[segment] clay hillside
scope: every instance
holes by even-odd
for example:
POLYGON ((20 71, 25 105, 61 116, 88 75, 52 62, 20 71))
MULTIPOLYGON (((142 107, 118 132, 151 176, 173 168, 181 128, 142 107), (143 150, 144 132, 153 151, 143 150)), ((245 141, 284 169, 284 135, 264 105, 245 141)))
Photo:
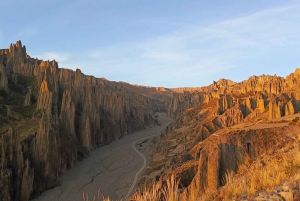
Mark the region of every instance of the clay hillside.
POLYGON ((156 144, 152 156, 152 161, 148 166, 139 183, 139 188, 130 200, 143 200, 190 201, 197 200, 300 200, 300 70, 298 69, 285 78, 276 76, 252 76, 247 80, 237 83, 223 78, 206 87, 192 88, 179 88, 171 89, 139 86, 121 82, 113 82, 82 74, 79 68, 75 71, 67 69, 59 68, 57 61, 44 61, 32 58, 26 52, 26 48, 19 41, 0 51, 0 200, 18 200, 25 201, 56 185, 58 176, 74 166, 75 161, 87 157, 89 151, 118 139, 135 131, 158 124, 155 112, 167 112, 174 120, 160 137, 155 140, 156 144))

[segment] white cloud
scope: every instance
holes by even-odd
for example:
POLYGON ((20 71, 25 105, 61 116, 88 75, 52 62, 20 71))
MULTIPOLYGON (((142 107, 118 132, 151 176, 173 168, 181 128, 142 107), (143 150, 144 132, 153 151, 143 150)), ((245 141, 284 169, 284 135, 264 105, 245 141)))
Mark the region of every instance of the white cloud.
POLYGON ((65 62, 69 60, 70 54, 66 53, 50 52, 44 52, 46 53, 35 55, 31 55, 32 57, 37 58, 43 60, 48 60, 50 61, 55 60, 59 62, 65 62))
MULTIPOLYGON (((47 60, 51 61, 53 60, 57 61, 60 68, 66 68, 76 70, 77 68, 81 69, 86 66, 82 65, 81 65, 75 62, 74 55, 69 54, 71 53, 53 52, 45 52, 40 54, 38 53, 32 53, 29 55, 33 58, 37 58, 41 60, 47 61, 47 60)), ((87 65, 89 65, 88 63, 87 65)))
POLYGON ((90 74, 108 75, 108 79, 113 79, 121 74, 125 76, 123 79, 145 85, 152 85, 166 83, 170 86, 176 86, 177 81, 183 78, 185 79, 204 80, 210 75, 226 71, 229 69, 236 68, 243 60, 256 59, 257 55, 268 55, 275 51, 282 51, 290 45, 296 45, 300 43, 300 13, 298 12, 300 4, 298 3, 265 10, 252 14, 212 24, 203 25, 191 24, 183 27, 166 35, 153 38, 147 41, 119 44, 112 46, 100 48, 86 54, 86 57, 91 59, 82 66, 94 66, 87 68, 90 74))

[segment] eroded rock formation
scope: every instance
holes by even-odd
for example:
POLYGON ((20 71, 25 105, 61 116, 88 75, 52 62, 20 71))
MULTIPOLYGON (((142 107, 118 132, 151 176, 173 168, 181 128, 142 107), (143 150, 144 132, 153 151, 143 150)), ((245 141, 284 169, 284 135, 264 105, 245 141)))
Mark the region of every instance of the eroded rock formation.
POLYGON ((122 82, 113 82, 85 75, 78 69, 75 71, 67 69, 59 68, 57 61, 45 61, 31 58, 26 52, 26 47, 19 41, 8 48, 0 51, 0 191, 3 200, 27 200, 33 195, 53 186, 58 176, 73 166, 75 161, 79 158, 85 157, 89 151, 148 125, 156 125, 155 112, 168 111, 169 115, 175 118, 174 123, 167 128, 166 133, 156 146, 155 155, 162 159, 155 167, 155 173, 151 174, 156 179, 162 179, 169 173, 176 173, 181 179, 183 189, 182 200, 190 200, 204 193, 214 193, 219 187, 223 185, 222 180, 226 171, 231 170, 235 171, 242 160, 245 153, 254 158, 259 155, 281 147, 285 143, 292 139, 278 134, 279 131, 288 132, 287 128, 273 129, 275 128, 256 129, 257 123, 264 122, 273 123, 276 119, 295 114, 300 111, 300 70, 298 69, 285 78, 265 75, 252 77, 240 83, 222 79, 206 87, 171 89, 139 86, 135 86, 122 82), (248 128, 252 126, 255 127, 255 132, 248 128))
POLYGON ((206 87, 172 89, 173 95, 168 105, 168 114, 175 119, 157 145, 153 156, 155 163, 149 167, 144 177, 146 184, 158 179, 165 179, 173 173, 180 180, 181 196, 180 200, 200 200, 205 195, 217 195, 219 190, 224 184, 226 171, 237 171, 239 165, 249 156, 253 159, 264 154, 269 154, 290 144, 295 143, 298 127, 288 126, 299 112, 300 69, 296 70, 285 78, 274 75, 253 76, 242 82, 237 83, 222 79, 206 87), (156 164, 160 165, 159 171, 156 164))
MULTIPOLYGON (((221 79, 219 85, 216 81, 211 85, 204 87, 192 89, 178 88, 180 89, 173 89, 173 96, 168 107, 169 107, 169 116, 178 117, 186 110, 190 108, 200 108, 205 106, 211 104, 214 99, 217 99, 218 115, 222 115, 226 111, 235 106, 235 110, 241 110, 243 114, 242 120, 246 118, 250 115, 252 119, 256 117, 267 109, 269 112, 269 119, 277 118, 299 112, 299 101, 300 99, 298 89, 300 82, 299 68, 285 78, 275 76, 268 76, 264 75, 260 76, 253 76, 243 82, 237 83, 227 80, 225 81, 221 79)), ((238 111, 236 112, 230 112, 234 115, 239 113, 238 111)))
POLYGON ((78 157, 85 157, 89 151, 148 125, 157 124, 155 112, 165 110, 166 101, 165 97, 169 97, 171 92, 165 92, 162 87, 159 91, 157 88, 133 86, 125 83, 112 82, 85 75, 78 69, 76 71, 58 68, 58 63, 54 61, 44 61, 31 58, 26 52, 26 48, 20 41, 15 44, 11 44, 9 49, 0 50, 0 119, 0 137, 1 155, 0 168, 0 192, 2 200, 28 200, 33 193, 38 194, 42 191, 54 185, 57 177, 62 173, 71 168, 78 157), (17 127, 14 130, 8 127, 17 127))

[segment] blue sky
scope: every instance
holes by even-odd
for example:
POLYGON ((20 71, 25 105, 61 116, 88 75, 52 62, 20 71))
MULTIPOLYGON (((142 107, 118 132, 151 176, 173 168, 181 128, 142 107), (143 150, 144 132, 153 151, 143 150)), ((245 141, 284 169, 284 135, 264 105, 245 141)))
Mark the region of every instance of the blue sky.
POLYGON ((300 66, 300 1, 264 0, 257 1, 249 0, 200 0, 196 1, 190 0, 80 0, 69 1, 47 0, 16 1, 10 0, 0 0, 0 48, 7 48, 9 44, 21 40, 27 48, 27 52, 30 56, 45 60, 57 60, 60 67, 73 69, 80 68, 83 73, 116 81, 125 81, 130 83, 151 86, 178 87, 191 87, 207 85, 221 78, 226 78, 236 81, 242 81, 252 75, 268 74, 286 76, 300 66))

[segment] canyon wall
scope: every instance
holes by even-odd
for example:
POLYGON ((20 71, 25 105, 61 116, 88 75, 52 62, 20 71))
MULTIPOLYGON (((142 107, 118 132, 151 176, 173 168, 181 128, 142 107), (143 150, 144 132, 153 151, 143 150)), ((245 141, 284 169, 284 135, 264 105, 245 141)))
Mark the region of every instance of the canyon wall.
POLYGON ((89 151, 118 139, 125 135, 148 126, 152 126, 158 123, 155 117, 155 112, 166 110, 164 96, 157 93, 157 97, 151 96, 159 90, 155 88, 150 88, 134 86, 125 83, 113 82, 85 75, 78 69, 76 71, 59 68, 57 61, 44 61, 31 58, 26 52, 26 47, 19 41, 15 44, 11 44, 9 48, 0 51, 0 127, 0 193, 3 200, 28 200, 28 198, 56 185, 56 179, 59 175, 72 167, 78 158, 86 157, 89 151))
MULTIPOLYGON (((266 75, 258 76, 253 76, 243 82, 237 83, 228 80, 222 79, 208 86, 200 88, 184 88, 172 89, 174 93, 172 98, 168 107, 169 116, 176 118, 189 108, 199 108, 211 104, 214 100, 217 101, 218 112, 214 115, 221 115, 234 106, 236 111, 240 110, 242 113, 242 121, 247 118, 253 118, 266 111, 269 111, 268 118, 272 119, 297 113, 300 111, 300 94, 299 90, 300 82, 300 70, 296 68, 296 71, 285 78, 279 77, 275 75, 273 76, 266 75)), ((238 118, 235 122, 240 122, 238 115, 234 117, 231 118, 238 118)), ((232 112, 232 114, 238 113, 240 112, 232 112)))
POLYGON ((190 200, 197 196, 190 192, 204 193, 213 192, 224 184, 222 180, 227 170, 236 170, 239 163, 243 161, 245 153, 254 158, 275 149, 279 149, 293 138, 280 135, 285 132, 295 133, 296 128, 270 128, 274 120, 299 113, 300 109, 300 70, 298 69, 285 78, 277 76, 252 76, 247 80, 237 83, 223 78, 208 86, 196 88, 182 88, 168 89, 161 87, 149 87, 133 85, 122 82, 113 82, 85 75, 78 68, 76 71, 59 68, 57 61, 44 61, 32 58, 26 52, 26 47, 19 41, 6 49, 0 49, 0 193, 3 200, 27 200, 56 185, 57 176, 73 167, 75 161, 87 157, 89 151, 118 139, 132 132, 158 123, 155 117, 155 112, 167 112, 175 120, 167 129, 165 133, 157 143, 153 163, 147 171, 155 181, 175 172, 182 184, 182 199, 190 200), (256 124, 265 123, 266 128, 255 128, 256 124))
POLYGON ((274 75, 251 76, 248 80, 238 82, 222 79, 208 86, 196 88, 178 88, 170 89, 174 93, 168 103, 168 115, 174 118, 174 122, 168 126, 167 130, 156 145, 156 149, 153 155, 153 160, 145 174, 143 179, 148 186, 154 181, 165 180, 173 173, 180 182, 180 200, 205 200, 203 195, 217 195, 219 190, 225 183, 225 176, 228 171, 237 171, 239 165, 243 163, 246 157, 253 159, 260 156, 269 154, 293 143, 297 143, 297 138, 299 126, 291 126, 292 121, 299 116, 300 102, 300 69, 296 70, 285 78, 274 75))

